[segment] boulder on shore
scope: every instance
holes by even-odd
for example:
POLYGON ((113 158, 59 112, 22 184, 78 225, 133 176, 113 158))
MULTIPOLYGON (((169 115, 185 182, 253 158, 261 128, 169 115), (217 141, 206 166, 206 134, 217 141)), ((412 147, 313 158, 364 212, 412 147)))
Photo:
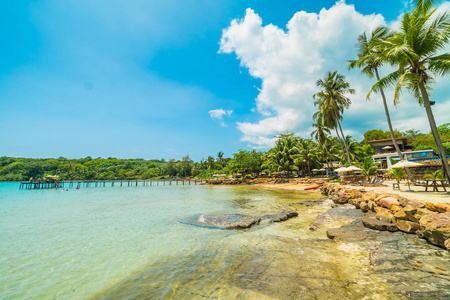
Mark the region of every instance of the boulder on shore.
POLYGON ((437 214, 430 214, 423 216, 420 220, 420 225, 421 233, 430 243, 446 248, 445 244, 446 240, 450 239, 450 211, 445 213, 437 214))
POLYGON ((385 222, 377 219, 372 216, 365 215, 361 219, 365 227, 381 231, 397 231, 398 229, 396 224, 390 223, 385 222))

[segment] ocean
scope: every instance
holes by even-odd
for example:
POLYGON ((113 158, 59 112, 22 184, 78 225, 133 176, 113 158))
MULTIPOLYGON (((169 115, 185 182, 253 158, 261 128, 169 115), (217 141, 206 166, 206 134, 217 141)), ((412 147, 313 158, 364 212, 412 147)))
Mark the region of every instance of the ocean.
POLYGON ((282 287, 278 284, 268 291, 258 280, 256 286, 252 286, 252 274, 278 256, 286 264, 293 253, 305 251, 288 241, 310 235, 307 224, 312 220, 308 215, 281 223, 275 223, 268 226, 258 226, 245 230, 225 230, 188 225, 183 220, 199 214, 214 213, 265 214, 288 210, 291 202, 315 199, 319 197, 300 192, 272 190, 246 186, 210 186, 206 185, 123 187, 94 187, 66 190, 19 190, 19 183, 0 183, 0 299, 202 299, 209 298, 232 299, 240 296, 244 298, 277 298, 282 287))

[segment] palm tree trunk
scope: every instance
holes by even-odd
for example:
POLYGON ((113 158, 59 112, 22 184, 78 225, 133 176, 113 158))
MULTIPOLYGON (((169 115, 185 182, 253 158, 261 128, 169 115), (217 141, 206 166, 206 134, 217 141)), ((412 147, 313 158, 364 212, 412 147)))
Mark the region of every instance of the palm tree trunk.
POLYGON ((349 163, 352 164, 352 162, 349 151, 347 144, 345 140, 345 137, 340 123, 338 119, 337 122, 339 126, 341 132, 342 138, 343 136, 343 141, 348 157, 349 163))
POLYGON ((341 147, 342 153, 344 157, 345 162, 349 162, 348 161, 344 147, 342 141, 338 132, 337 126, 335 126, 336 135, 337 135, 339 142, 341 147))
MULTIPOLYGON (((380 91, 382 98, 385 112, 388 125, 392 140, 395 148, 401 160, 404 160, 403 154, 402 154, 395 137, 393 130, 389 112, 387 104, 385 95, 383 89, 380 89, 380 91)), ((415 179, 412 174, 408 168, 406 168, 407 176, 408 176, 410 181, 415 183, 415 179)), ((375 70, 377 81, 381 80, 380 79, 379 75, 378 70, 376 67, 375 70)))
POLYGON ((442 145, 442 142, 440 138, 431 108, 431 106, 427 92, 423 81, 419 81, 419 86, 422 96, 427 115, 430 125, 431 129, 436 145, 437 150, 441 158, 443 169, 448 182, 450 183, 450 169, 446 155, 442 145))

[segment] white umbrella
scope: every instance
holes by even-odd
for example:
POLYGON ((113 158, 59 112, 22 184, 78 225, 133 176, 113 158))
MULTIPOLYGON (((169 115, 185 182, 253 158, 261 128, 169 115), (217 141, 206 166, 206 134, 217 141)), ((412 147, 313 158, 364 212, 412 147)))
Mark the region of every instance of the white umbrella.
MULTIPOLYGON (((401 161, 389 167, 388 169, 397 168, 404 168, 406 173, 406 167, 415 167, 424 166, 424 165, 419 163, 411 162, 407 160, 401 160, 401 161)), ((407 181, 409 190, 407 191, 412 191, 410 188, 409 178, 407 176, 407 181)))
POLYGON ((343 172, 347 171, 348 168, 346 167, 343 167, 336 169, 333 171, 339 172, 343 172))
POLYGON ((314 169, 310 171, 316 172, 321 170, 318 169, 314 169))
POLYGON ((393 149, 393 147, 391 146, 386 146, 381 149, 393 149))
POLYGON ((389 167, 388 169, 395 168, 415 167, 424 166, 424 165, 419 163, 411 162, 407 160, 403 160, 399 162, 389 167))
POLYGON ((358 171, 362 170, 362 169, 352 165, 353 166, 349 166, 347 169, 347 171, 358 171))

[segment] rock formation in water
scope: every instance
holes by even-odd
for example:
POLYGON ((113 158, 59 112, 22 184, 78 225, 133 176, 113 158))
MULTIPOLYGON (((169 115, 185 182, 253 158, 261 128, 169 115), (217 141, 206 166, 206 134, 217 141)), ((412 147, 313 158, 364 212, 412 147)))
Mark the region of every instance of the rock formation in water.
POLYGON ((279 222, 287 220, 294 217, 298 216, 298 212, 288 211, 284 211, 278 213, 261 216, 254 216, 239 214, 203 214, 197 215, 184 222, 188 224, 193 225, 205 227, 227 229, 244 229, 249 228, 254 225, 262 224, 266 225, 270 224, 274 222, 279 222))

